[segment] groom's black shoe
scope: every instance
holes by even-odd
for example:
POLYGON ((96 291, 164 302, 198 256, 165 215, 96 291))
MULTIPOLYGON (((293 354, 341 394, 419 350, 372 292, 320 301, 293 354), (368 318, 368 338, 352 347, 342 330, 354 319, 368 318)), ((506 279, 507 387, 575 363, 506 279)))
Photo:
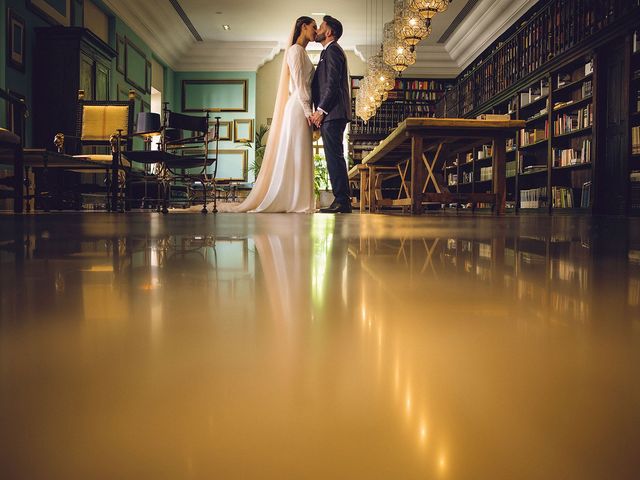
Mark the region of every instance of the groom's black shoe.
POLYGON ((352 213, 352 209, 350 205, 344 205, 334 201, 329 207, 320 209, 320 213, 352 213))

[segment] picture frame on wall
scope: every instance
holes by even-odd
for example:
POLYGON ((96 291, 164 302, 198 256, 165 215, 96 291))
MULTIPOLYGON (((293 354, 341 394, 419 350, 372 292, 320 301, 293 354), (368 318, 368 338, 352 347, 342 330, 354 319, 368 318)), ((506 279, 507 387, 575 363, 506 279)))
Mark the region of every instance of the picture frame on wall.
POLYGON ((248 150, 234 149, 230 150, 226 149, 221 149, 218 152, 217 181, 235 181, 246 182, 248 178, 248 150))
POLYGON ((73 4, 72 0, 26 0, 26 6, 35 13, 48 22, 55 25, 71 26, 71 21, 73 14, 73 4))
POLYGON ((22 72, 25 72, 25 66, 26 48, 25 21, 10 8, 8 8, 7 11, 7 53, 6 53, 8 65, 22 72))
POLYGON ((254 131, 253 124, 253 119, 238 119, 234 121, 234 142, 236 143, 253 142, 254 131))
POLYGON ((116 70, 124 75, 125 73, 125 41, 123 37, 117 34, 116 35, 116 70))
MULTIPOLYGON (((11 102, 7 102, 6 115, 6 128, 10 131, 22 138, 24 134, 25 119, 20 117, 19 110, 15 109, 15 105, 11 102)), ((25 95, 15 91, 9 89, 8 93, 13 96, 23 101, 27 100, 26 99, 25 95)))
MULTIPOLYGON (((219 141, 232 141, 232 121, 220 121, 219 130, 219 141)), ((210 129, 214 128, 216 123, 214 120, 209 122, 210 129)))
POLYGON ((207 111, 212 112, 248 112, 248 83, 247 79, 203 80, 194 79, 196 80, 182 80, 182 87, 181 95, 182 105, 182 111, 186 113, 207 111))

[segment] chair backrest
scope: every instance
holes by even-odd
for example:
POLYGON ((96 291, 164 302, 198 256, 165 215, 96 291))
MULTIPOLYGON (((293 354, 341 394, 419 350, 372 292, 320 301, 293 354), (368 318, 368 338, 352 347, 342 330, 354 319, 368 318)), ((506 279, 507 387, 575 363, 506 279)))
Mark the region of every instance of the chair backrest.
POLYGON ((202 135, 207 132, 209 128, 208 123, 208 117, 194 116, 187 115, 173 112, 168 110, 167 113, 168 117, 167 122, 167 128, 197 132, 202 135))
POLYGON ((81 91, 79 95, 77 114, 76 134, 83 146, 109 145, 110 139, 113 134, 117 134, 118 130, 122 130, 122 134, 126 136, 123 141, 127 149, 131 150, 135 96, 130 94, 128 101, 85 101, 81 91))

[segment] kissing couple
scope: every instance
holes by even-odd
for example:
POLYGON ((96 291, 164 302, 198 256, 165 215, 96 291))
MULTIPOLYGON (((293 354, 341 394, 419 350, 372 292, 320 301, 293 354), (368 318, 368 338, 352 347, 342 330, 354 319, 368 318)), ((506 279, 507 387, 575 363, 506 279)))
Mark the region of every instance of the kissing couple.
POLYGON ((335 200, 330 207, 319 210, 324 213, 351 213, 347 168, 343 152, 343 137, 346 126, 351 119, 351 103, 349 91, 347 61, 345 53, 338 43, 343 31, 342 23, 330 16, 325 16, 319 28, 313 18, 304 16, 297 19, 284 58, 269 135, 261 167, 253 188, 245 200, 239 205, 219 204, 218 209, 223 212, 268 212, 315 213, 313 142, 313 128, 319 128, 322 136, 329 175, 335 200), (309 42, 318 42, 324 47, 316 70, 305 50, 309 42))

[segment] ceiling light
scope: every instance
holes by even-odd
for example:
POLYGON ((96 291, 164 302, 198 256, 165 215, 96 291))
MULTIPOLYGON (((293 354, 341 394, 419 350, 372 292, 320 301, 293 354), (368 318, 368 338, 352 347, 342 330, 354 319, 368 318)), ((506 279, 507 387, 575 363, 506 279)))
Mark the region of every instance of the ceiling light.
POLYGON ((223 25, 223 29, 228 31, 228 29, 229 31, 231 27, 228 25, 223 25))

